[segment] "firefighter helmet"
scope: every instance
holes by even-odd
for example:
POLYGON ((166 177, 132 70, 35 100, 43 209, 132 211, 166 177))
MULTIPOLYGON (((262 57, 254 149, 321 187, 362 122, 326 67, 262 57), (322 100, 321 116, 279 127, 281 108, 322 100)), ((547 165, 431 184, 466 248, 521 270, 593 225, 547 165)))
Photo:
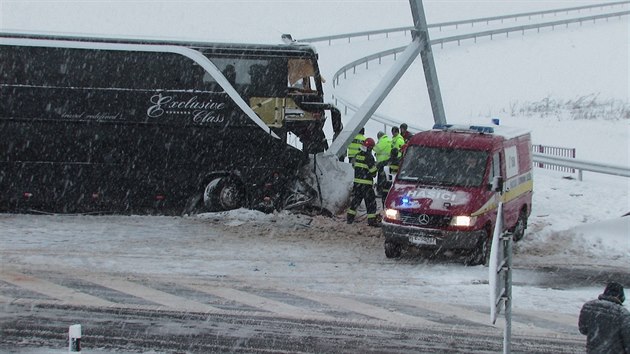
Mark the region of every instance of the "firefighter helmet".
POLYGON ((368 138, 364 141, 363 145, 368 148, 373 148, 375 146, 375 142, 372 138, 368 138))

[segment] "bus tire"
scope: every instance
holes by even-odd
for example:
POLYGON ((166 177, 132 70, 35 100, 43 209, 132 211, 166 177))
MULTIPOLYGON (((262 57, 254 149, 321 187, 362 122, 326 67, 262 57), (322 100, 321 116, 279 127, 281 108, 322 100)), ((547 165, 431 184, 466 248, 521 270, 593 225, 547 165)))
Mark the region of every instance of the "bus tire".
POLYGON ((207 184, 204 190, 203 197, 204 208, 208 211, 223 211, 237 209, 244 205, 245 197, 245 192, 242 183, 235 178, 227 177, 220 177, 214 179, 207 184))

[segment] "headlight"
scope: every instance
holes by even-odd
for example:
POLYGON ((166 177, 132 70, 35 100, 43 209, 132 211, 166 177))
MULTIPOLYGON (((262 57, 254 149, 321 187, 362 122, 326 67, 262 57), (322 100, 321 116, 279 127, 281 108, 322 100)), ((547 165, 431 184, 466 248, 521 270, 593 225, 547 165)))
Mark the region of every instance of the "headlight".
POLYGON ((452 226, 469 227, 473 226, 476 222, 477 217, 475 216, 454 216, 451 221, 450 225, 452 226))
POLYGON ((399 214, 398 210, 394 209, 386 209, 385 211, 385 215, 386 219, 394 220, 398 220, 399 218, 399 214))

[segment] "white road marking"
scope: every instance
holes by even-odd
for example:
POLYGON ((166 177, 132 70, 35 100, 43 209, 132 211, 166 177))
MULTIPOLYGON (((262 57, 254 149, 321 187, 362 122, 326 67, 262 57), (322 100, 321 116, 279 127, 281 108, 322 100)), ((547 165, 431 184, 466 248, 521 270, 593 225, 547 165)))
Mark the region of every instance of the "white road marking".
POLYGON ((95 306, 108 307, 113 305, 112 302, 59 285, 48 281, 36 278, 10 270, 2 270, 0 273, 0 280, 10 283, 22 288, 45 295, 51 298, 59 300, 65 304, 83 306, 95 306))
POLYGON ((350 311, 396 324, 405 325, 415 325, 426 326, 439 325, 435 322, 414 316, 392 311, 352 299, 328 294, 317 294, 312 292, 298 291, 291 291, 299 296, 334 307, 350 311))
MULTIPOLYGON (((158 290, 130 281, 109 276, 72 274, 74 277, 152 302, 155 306, 115 303, 60 285, 14 271, 4 269, 0 271, 0 280, 49 297, 56 300, 32 300, 37 303, 67 304, 77 306, 104 307, 115 307, 131 309, 171 310, 200 313, 237 314, 243 311, 225 310, 158 290)), ((247 311, 250 316, 264 316, 268 313, 291 319, 308 319, 345 322, 344 318, 336 318, 327 314, 310 310, 228 287, 187 281, 176 279, 176 283, 196 290, 262 310, 262 312, 247 311)), ((445 324, 419 317, 387 309, 342 296, 291 289, 275 289, 344 311, 353 312, 396 325, 430 326, 439 327, 445 324)), ((491 326, 488 314, 448 304, 414 300, 407 300, 404 304, 450 317, 480 324, 489 329, 503 328, 505 324, 503 316, 499 316, 495 325, 491 326)), ((543 313, 529 310, 526 315, 567 326, 574 326, 577 322, 577 317, 568 315, 543 313)), ((519 322, 513 320, 512 325, 516 331, 549 336, 561 333, 553 330, 519 322)), ((0 294, 0 303, 20 303, 29 300, 7 297, 0 294)), ((266 288, 259 283, 261 289, 266 288)))
POLYGON ((298 319, 317 319, 330 321, 335 319, 325 314, 319 313, 278 301, 256 295, 236 289, 225 287, 220 287, 208 285, 186 284, 186 286, 219 297, 260 309, 272 312, 281 316, 298 319))
MULTIPOLYGON (((491 324, 489 311, 484 313, 444 303, 439 303, 414 300, 408 300, 405 303, 415 307, 424 309, 436 313, 442 314, 448 317, 453 317, 459 319, 476 323, 486 326, 491 326, 501 328, 505 328, 505 319, 503 315, 499 315, 495 324, 491 324)), ((552 330, 516 321, 512 320, 512 328, 519 331, 526 331, 531 334, 560 334, 552 330)))
POLYGON ((87 281, 124 293, 158 304, 162 305, 175 310, 190 312, 206 313, 215 312, 221 312, 220 310, 209 305, 194 301, 145 286, 140 284, 117 278, 98 275, 81 276, 81 278, 87 281))

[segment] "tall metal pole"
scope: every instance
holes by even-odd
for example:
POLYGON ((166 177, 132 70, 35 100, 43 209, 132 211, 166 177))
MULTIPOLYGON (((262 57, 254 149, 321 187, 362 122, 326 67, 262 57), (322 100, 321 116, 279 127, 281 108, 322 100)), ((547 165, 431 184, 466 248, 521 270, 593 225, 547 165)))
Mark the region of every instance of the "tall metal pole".
POLYGON ((414 23, 415 31, 414 36, 419 36, 423 45, 420 55, 423 65, 424 73, 432 109, 435 124, 446 124, 446 118, 442 100, 440 88, 430 42, 427 23, 423 7, 422 0, 410 0, 410 4, 414 23))
POLYGON ((427 24, 423 9, 422 0, 410 0, 411 9, 415 28, 412 42, 406 48, 383 78, 379 84, 371 93, 330 146, 324 154, 342 156, 353 138, 367 122, 376 110, 419 54, 421 55, 435 123, 440 124, 446 124, 446 120, 435 66, 432 54, 427 24))

